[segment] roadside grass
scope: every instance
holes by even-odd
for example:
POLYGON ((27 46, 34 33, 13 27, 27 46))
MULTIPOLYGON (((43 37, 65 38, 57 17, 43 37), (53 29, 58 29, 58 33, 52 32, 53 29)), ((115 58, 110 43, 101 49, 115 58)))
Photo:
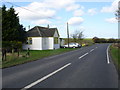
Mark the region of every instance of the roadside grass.
POLYGON ((30 50, 30 56, 28 57, 25 56, 27 52, 26 50, 25 50, 21 52, 20 53, 19 57, 18 58, 17 53, 11 54, 12 53, 7 53, 7 55, 6 60, 2 62, 2 68, 4 68, 17 65, 32 61, 33 61, 47 57, 59 54, 74 50, 79 49, 77 48, 59 48, 61 49, 51 50, 30 50))
POLYGON ((113 43, 110 47, 110 53, 113 61, 117 69, 119 74, 120 74, 120 48, 116 47, 113 43))

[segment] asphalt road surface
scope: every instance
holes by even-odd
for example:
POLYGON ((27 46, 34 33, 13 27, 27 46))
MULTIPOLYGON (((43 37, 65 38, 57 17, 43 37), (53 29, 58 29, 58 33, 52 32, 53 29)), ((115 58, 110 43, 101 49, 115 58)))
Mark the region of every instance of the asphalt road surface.
POLYGON ((73 51, 58 55, 49 57, 39 60, 16 66, 8 68, 6 68, 2 70, 3 80, 3 88, 19 88, 23 89, 28 88, 26 89, 33 88, 118 88, 118 75, 114 65, 112 61, 109 56, 108 50, 109 44, 96 44, 91 46, 85 47, 83 47, 74 51, 73 51))

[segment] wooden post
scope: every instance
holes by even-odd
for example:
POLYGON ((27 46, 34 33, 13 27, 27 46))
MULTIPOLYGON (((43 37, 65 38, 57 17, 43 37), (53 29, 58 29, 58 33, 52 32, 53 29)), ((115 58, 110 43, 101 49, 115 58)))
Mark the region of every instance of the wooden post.
POLYGON ((68 21, 67 24, 67 30, 68 42, 68 49, 69 47, 69 32, 68 21))
POLYGON ((19 58, 19 48, 17 48, 18 56, 19 58))
POLYGON ((6 49, 4 48, 2 48, 2 60, 6 60, 6 49))
POLYGON ((29 47, 26 54, 26 57, 29 57, 30 55, 29 49, 30 51, 29 47))
POLYGON ((28 56, 30 56, 30 52, 29 51, 30 49, 28 47, 28 56))

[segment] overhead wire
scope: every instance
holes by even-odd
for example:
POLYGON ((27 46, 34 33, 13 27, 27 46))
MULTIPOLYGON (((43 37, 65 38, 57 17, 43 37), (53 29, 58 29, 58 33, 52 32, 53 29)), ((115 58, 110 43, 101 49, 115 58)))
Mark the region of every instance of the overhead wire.
MULTIPOLYGON (((10 2, 5 1, 3 2, 8 3, 14 6, 19 7, 28 11, 33 13, 34 14, 38 15, 39 14, 41 13, 35 12, 33 11, 28 9, 15 4, 10 2)), ((55 19, 52 17, 46 17, 44 18, 55 19)))

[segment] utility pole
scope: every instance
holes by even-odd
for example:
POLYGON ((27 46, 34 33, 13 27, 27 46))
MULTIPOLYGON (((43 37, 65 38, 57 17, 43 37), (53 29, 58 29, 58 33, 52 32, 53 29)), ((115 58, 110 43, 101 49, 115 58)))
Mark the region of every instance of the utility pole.
POLYGON ((67 24, 67 30, 68 42, 68 49, 69 47, 69 32, 68 21, 67 24))
POLYGON ((28 30, 30 30, 30 24, 28 27, 28 30))

